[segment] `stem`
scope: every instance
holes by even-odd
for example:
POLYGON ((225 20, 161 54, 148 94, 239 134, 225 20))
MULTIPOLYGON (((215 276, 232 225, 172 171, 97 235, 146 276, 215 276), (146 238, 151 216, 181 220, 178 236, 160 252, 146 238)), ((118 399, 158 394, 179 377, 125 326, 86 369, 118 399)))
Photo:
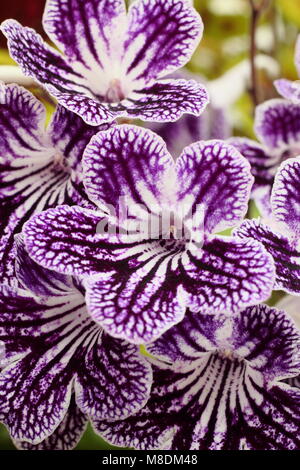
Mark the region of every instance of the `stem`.
POLYGON ((253 102, 254 108, 258 105, 260 101, 259 96, 258 78, 256 66, 256 57, 257 53, 256 38, 256 33, 257 27, 260 17, 263 12, 267 7, 269 3, 269 0, 263 0, 257 5, 254 0, 249 0, 251 8, 250 38, 250 55, 251 77, 251 87, 250 92, 253 102))

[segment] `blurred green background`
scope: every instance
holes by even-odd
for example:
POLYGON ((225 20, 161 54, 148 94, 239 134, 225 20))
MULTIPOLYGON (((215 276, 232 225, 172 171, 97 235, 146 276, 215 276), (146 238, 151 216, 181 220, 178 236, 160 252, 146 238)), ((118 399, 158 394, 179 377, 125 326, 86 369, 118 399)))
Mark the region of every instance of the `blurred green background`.
MULTIPOLYGON (((194 73, 199 74, 210 81, 223 76, 230 71, 235 71, 235 77, 229 85, 224 78, 224 95, 234 91, 239 81, 244 83, 241 88, 241 92, 231 104, 230 113, 234 130, 234 134, 254 137, 253 128, 253 106, 249 91, 249 81, 244 78, 243 63, 249 56, 250 37, 249 33, 251 12, 249 0, 195 0, 195 6, 201 14, 204 24, 204 36, 188 67, 194 73)), ((296 38, 300 28, 300 0, 270 0, 268 7, 260 19, 256 35, 258 51, 262 56, 258 72, 260 102, 277 96, 272 81, 280 76, 294 80, 298 79, 294 63, 294 47, 296 38)), ((13 17, 24 25, 34 27, 42 34, 41 17, 45 0, 12 0, 8 2, 1 2, 0 9, 0 21, 13 17)), ((113 448, 100 439, 89 426, 77 448, 88 450, 113 448)), ((5 428, 0 425, 0 450, 9 449, 15 449, 5 428)), ((6 42, 4 36, 0 40, 0 65, 13 64, 6 49, 6 42)), ((38 96, 43 99, 41 91, 37 89, 32 89, 38 96)), ((278 294, 272 298, 273 305, 280 294, 278 294)), ((50 114, 52 110, 50 105, 46 103, 50 114)))

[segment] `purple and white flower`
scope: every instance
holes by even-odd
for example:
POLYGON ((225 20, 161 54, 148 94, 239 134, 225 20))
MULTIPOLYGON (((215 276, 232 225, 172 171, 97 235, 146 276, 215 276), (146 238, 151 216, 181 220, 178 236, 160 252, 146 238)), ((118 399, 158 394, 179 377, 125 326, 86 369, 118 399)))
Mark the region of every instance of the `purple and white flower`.
POLYGON ((107 130, 110 126, 106 124, 98 128, 88 126, 79 117, 59 105, 46 131, 45 126, 46 111, 42 103, 37 100, 32 94, 23 88, 16 85, 1 85, 0 94, 0 205, 1 210, 0 233, 0 270, 1 282, 13 283, 14 275, 14 258, 12 252, 15 234, 21 232, 23 224, 30 216, 47 208, 54 207, 59 204, 73 204, 88 205, 81 179, 81 159, 85 147, 93 135, 100 129, 107 130))
MULTIPOLYGON (((300 105, 300 79, 294 82, 290 80, 286 79, 280 79, 273 82, 279 94, 285 98, 294 102, 300 105)), ((296 43, 295 54, 295 63, 299 78, 300 78, 300 35, 299 35, 296 43)))
POLYGON ((109 337, 98 324, 93 321, 86 309, 83 285, 79 280, 47 270, 33 262, 28 256, 21 239, 17 238, 17 274, 21 283, 26 290, 0 285, 0 339, 4 342, 6 349, 4 367, 0 375, 0 419, 8 428, 12 437, 20 448, 56 449, 74 448, 85 428, 88 419, 92 421, 123 419, 136 412, 145 404, 149 396, 152 379, 151 365, 140 354, 138 347, 121 340, 109 337))
POLYGON ((122 125, 97 134, 86 148, 83 159, 84 181, 88 196, 98 207, 98 211, 75 206, 62 206, 47 210, 29 220, 24 227, 25 242, 30 256, 40 265, 61 273, 85 277, 87 306, 92 317, 111 335, 135 343, 143 343, 152 341, 173 325, 182 320, 187 306, 193 310, 209 313, 234 311, 269 298, 274 282, 273 260, 261 244, 255 241, 219 235, 219 232, 240 222, 246 213, 253 179, 248 162, 231 146, 221 141, 198 142, 186 148, 175 163, 162 139, 150 131, 134 126, 122 125), (109 230, 116 225, 117 231, 109 230), (108 215, 108 208, 114 209, 108 215))
POLYGON ((160 80, 165 76, 185 65, 191 57, 202 36, 203 28, 202 20, 194 8, 185 0, 137 0, 130 7, 127 15, 124 0, 48 0, 43 19, 44 28, 50 38, 64 54, 63 56, 46 44, 34 30, 23 27, 15 20, 8 20, 3 23, 1 29, 8 39, 8 45, 12 57, 21 67, 24 73, 34 78, 63 106, 79 115, 90 125, 98 125, 104 122, 111 122, 117 117, 128 117, 154 121, 176 121, 184 112, 199 116, 208 102, 207 92, 203 86, 193 81, 168 79, 160 80))
POLYGON ((273 99, 263 103, 256 108, 255 125, 255 129, 259 142, 247 138, 237 137, 233 137, 227 141, 236 147, 244 157, 249 160, 255 180, 253 191, 253 197, 262 215, 269 216, 271 212, 270 198, 275 175, 281 163, 286 160, 300 155, 300 105, 281 99, 273 99))
POLYGON ((127 419, 111 423, 100 422, 96 424, 96 429, 113 444, 141 449, 202 450, 275 450, 300 449, 300 390, 282 382, 300 373, 300 334, 285 313, 265 305, 253 306, 230 318, 222 316, 216 317, 187 313, 183 322, 177 325, 148 347, 149 352, 158 358, 149 360, 153 366, 153 384, 150 399, 142 410, 127 419))
POLYGON ((275 178, 271 199, 272 215, 270 219, 264 220, 256 219, 244 221, 241 225, 235 232, 236 235, 247 239, 252 238, 261 242, 272 256, 274 260, 276 269, 276 281, 274 289, 279 289, 295 295, 300 295, 300 240, 299 236, 300 232, 300 156, 286 161, 281 166, 275 178))

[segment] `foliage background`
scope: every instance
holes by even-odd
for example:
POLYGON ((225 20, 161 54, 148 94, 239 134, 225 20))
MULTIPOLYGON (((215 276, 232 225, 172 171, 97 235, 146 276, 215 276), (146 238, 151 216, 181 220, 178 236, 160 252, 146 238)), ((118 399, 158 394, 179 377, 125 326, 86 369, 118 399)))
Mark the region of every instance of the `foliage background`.
MULTIPOLYGON (((199 74, 209 80, 214 80, 224 75, 234 67, 242 64, 249 56, 250 33, 249 35, 251 13, 249 0, 195 0, 194 3, 201 15, 204 23, 204 36, 188 67, 194 73, 199 74)), ((269 0, 269 6, 260 19, 256 37, 259 52, 273 59, 274 65, 265 58, 262 69, 259 69, 259 93, 261 102, 277 96, 272 81, 279 76, 294 80, 298 79, 294 63, 294 47, 296 38, 300 28, 300 0, 269 0)), ((232 105, 230 111, 235 135, 244 135, 254 138, 253 127, 253 105, 249 91, 250 81, 245 79, 242 75, 241 68, 237 68, 235 78, 229 85, 224 83, 224 95, 234 91, 239 81, 244 83, 243 90, 232 105)), ((30 26, 42 33, 41 20, 45 0, 11 0, 0 4, 0 21, 10 18, 15 18, 25 26, 30 26)), ((89 426, 77 448, 86 450, 113 449, 95 434, 89 426)), ((13 444, 4 426, 0 426, 0 450, 16 449, 13 444)), ((4 36, 0 40, 0 65, 15 64, 9 57, 4 36)), ((43 100, 40 90, 33 90, 43 100)), ((48 107, 50 115, 52 109, 48 107)), ((270 303, 274 303, 274 297, 270 303)))

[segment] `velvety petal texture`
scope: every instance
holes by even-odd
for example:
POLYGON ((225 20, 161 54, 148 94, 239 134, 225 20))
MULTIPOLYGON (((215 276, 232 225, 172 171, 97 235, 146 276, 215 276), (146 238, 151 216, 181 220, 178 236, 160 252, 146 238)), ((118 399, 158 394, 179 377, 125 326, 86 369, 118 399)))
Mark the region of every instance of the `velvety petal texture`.
MULTIPOLYGON (((0 92, 0 148, 1 152, 0 167, 0 202, 1 218, 0 225, 1 233, 0 244, 1 274, 3 282, 12 282, 14 272, 13 247, 14 236, 21 231, 24 223, 30 216, 47 208, 64 203, 72 205, 77 203, 91 207, 91 203, 87 200, 80 177, 81 173, 81 161, 83 150, 94 133, 100 129, 88 126, 77 116, 59 106, 55 112, 47 129, 45 131, 45 108, 30 92, 16 85, 2 85, 0 92)), ((107 129, 108 125, 103 125, 102 129, 107 129)))
POLYGON ((88 308, 93 318, 111 335, 138 344, 152 341, 183 318, 186 307, 211 313, 235 311, 268 298, 274 283, 274 269, 273 260, 260 243, 227 237, 210 236, 210 232, 229 227, 242 219, 247 209, 248 200, 253 179, 248 162, 231 146, 221 141, 200 142, 186 148, 175 164, 162 140, 151 131, 124 124, 98 134, 91 140, 84 153, 83 163, 85 188, 89 196, 98 207, 98 212, 76 207, 59 206, 31 218, 24 228, 25 242, 31 257, 40 265, 63 274, 93 277, 86 280, 88 308))
POLYGON ((299 370, 299 333, 284 312, 261 305, 247 309, 231 319, 220 317, 216 323, 210 317, 187 312, 184 321, 165 334, 148 348, 152 355, 158 356, 159 360, 153 360, 154 380, 150 399, 145 407, 133 417, 110 424, 97 423, 96 429, 112 443, 141 449, 196 450, 261 450, 300 449, 299 423, 300 419, 299 390, 282 383, 281 379, 295 376, 299 370))
POLYGON ((124 0, 62 0, 48 0, 43 21, 45 29, 51 39, 64 52, 64 57, 43 42, 42 38, 31 29, 22 26, 14 20, 7 20, 2 24, 1 29, 8 39, 8 45, 12 58, 21 66, 23 73, 35 79, 66 108, 82 117, 85 122, 93 126, 112 121, 117 117, 130 117, 156 121, 175 121, 185 113, 193 114, 199 116, 209 101, 204 86, 192 81, 157 80, 188 63, 202 36, 203 26, 201 18, 194 8, 185 0, 140 0, 132 3, 127 15, 124 0))

